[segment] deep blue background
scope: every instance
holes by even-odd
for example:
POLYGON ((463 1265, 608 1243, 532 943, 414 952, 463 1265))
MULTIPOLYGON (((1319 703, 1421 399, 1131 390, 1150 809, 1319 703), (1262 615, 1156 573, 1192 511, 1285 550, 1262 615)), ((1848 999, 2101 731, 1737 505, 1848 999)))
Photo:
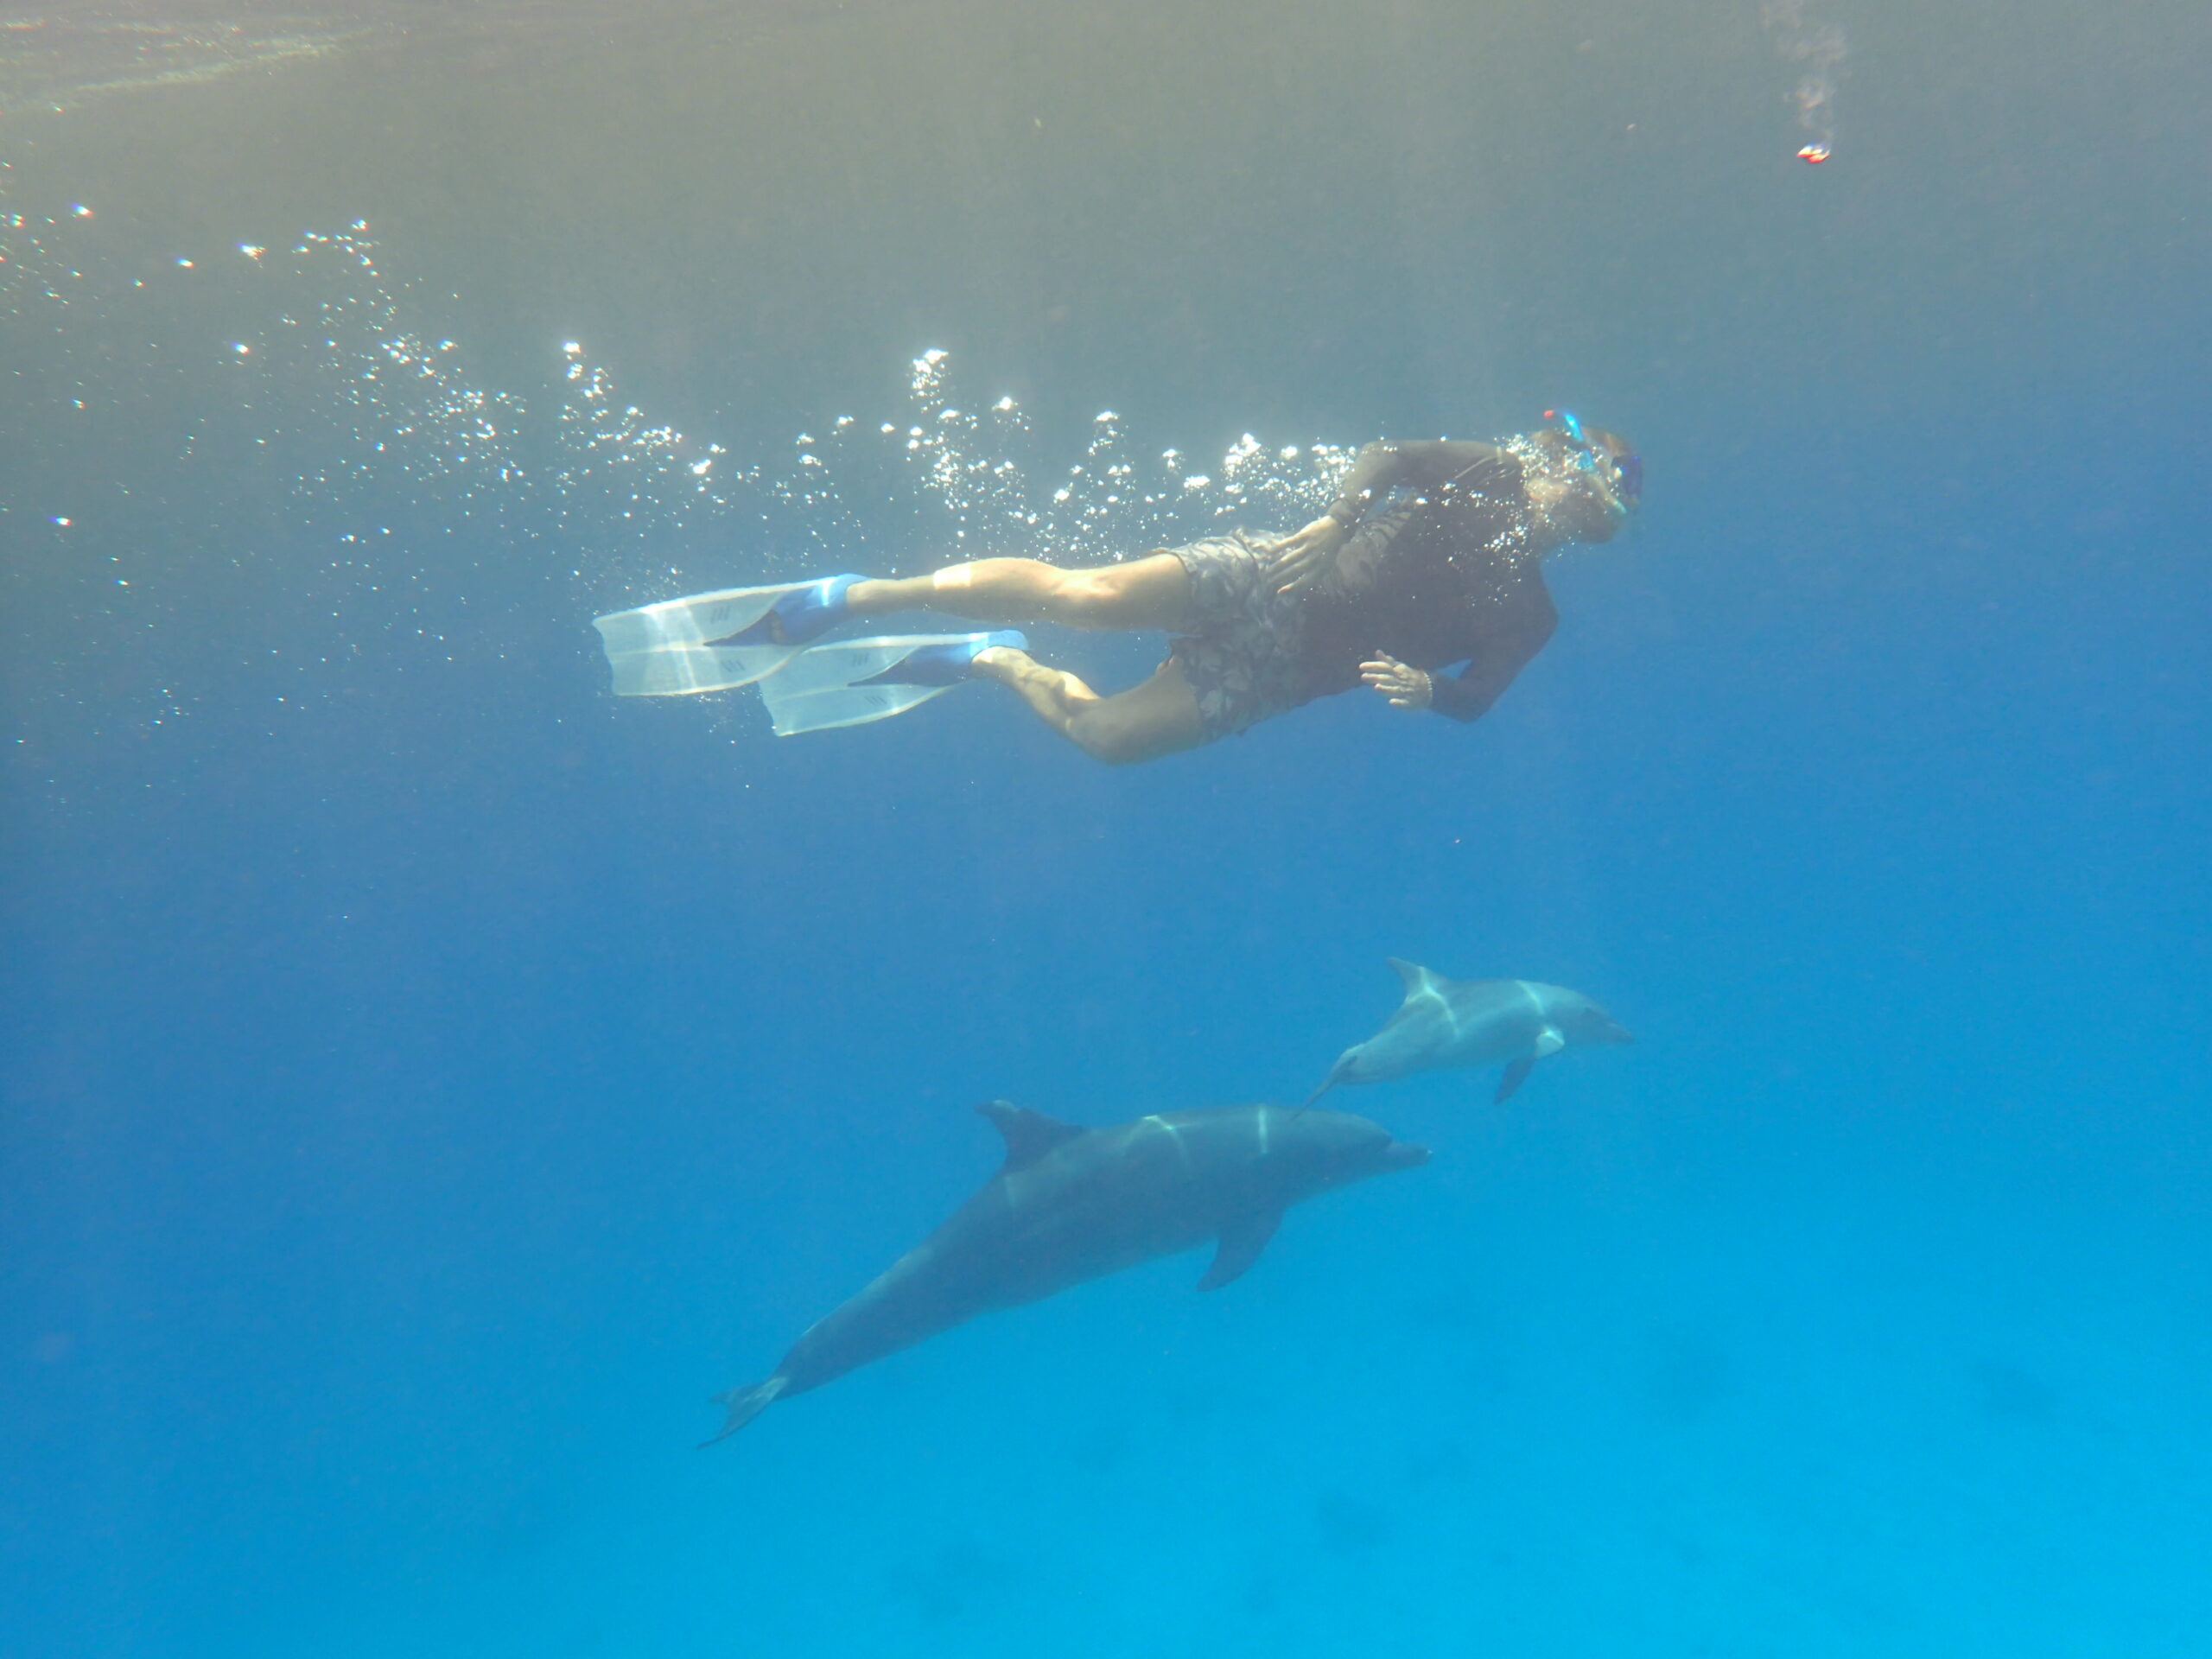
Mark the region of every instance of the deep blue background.
MULTIPOLYGON (((10 210, 84 289, 6 291, 6 1105, 0 1153, 0 1655, 1208 1652, 2186 1655, 2212 1620, 2207 951, 2206 200, 2200 8, 1839 8, 1853 41, 1834 162, 1791 163, 1783 65, 1751 15, 1677 6, 1484 19, 1412 5, 1355 19, 1260 5, 1058 10, 930 3, 776 21, 715 11, 615 27, 598 48, 454 57, 427 35, 256 78, 124 95, 0 128, 10 210), (397 469, 303 497, 329 388, 240 376, 228 347, 276 307, 228 250, 369 216, 416 327, 542 410, 554 341, 582 334, 643 405, 753 454, 845 410, 895 419, 905 359, 948 345, 978 395, 1014 389, 1065 448, 1111 404, 1155 446, 1511 429, 1561 399, 1637 435, 1651 484, 1636 535, 1556 562, 1560 636, 1479 728, 1403 719, 1350 697, 1141 771, 1098 770, 980 690, 870 728, 780 743, 757 716, 609 698, 588 616, 668 592, 632 539, 615 556, 528 509, 397 469), (1483 1078, 1440 1077, 1346 1098, 1439 1152, 1429 1168, 1296 1213, 1247 1281, 1203 1299, 1179 1260, 956 1333, 781 1409, 707 1457, 708 1393, 764 1375, 794 1334, 909 1244, 995 1164, 973 1101, 998 1095, 1080 1120, 1299 1093, 1395 1001, 1385 955, 1583 988, 1638 1032, 1636 1047, 1554 1062, 1503 1112, 1483 1078)), ((783 574, 791 554, 675 528, 688 587, 783 574)), ((1135 646, 1052 642, 1116 681, 1149 665, 1135 646)))

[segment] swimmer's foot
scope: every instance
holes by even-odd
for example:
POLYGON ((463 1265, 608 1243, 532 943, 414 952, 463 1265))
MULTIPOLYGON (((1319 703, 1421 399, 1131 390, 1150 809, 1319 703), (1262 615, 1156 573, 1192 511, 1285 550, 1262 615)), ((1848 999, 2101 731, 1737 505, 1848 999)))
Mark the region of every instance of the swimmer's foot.
POLYGON ((847 619, 847 592, 863 577, 848 573, 796 586, 778 599, 761 619, 727 639, 711 643, 728 645, 800 645, 811 642, 847 619))
POLYGON ((979 658, 986 652, 1001 649, 1027 650, 1027 638, 1018 631, 1001 630, 970 639, 950 640, 918 646, 897 663, 856 684, 910 685, 938 687, 957 684, 971 677, 979 658))

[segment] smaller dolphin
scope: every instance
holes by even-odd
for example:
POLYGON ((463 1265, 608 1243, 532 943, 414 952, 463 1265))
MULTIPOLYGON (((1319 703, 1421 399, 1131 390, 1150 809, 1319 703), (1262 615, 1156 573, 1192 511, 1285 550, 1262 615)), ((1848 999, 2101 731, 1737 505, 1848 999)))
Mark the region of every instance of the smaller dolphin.
POLYGON ((921 1243, 801 1336, 769 1378, 718 1397, 728 1415, 716 1441, 737 1432, 774 1402, 804 1392, 983 1313, 1039 1300, 1090 1280, 1215 1240, 1217 1251, 1198 1288, 1211 1291, 1240 1277, 1260 1255, 1289 1206, 1376 1175, 1419 1166, 1429 1154, 1361 1117, 1325 1110, 1307 1113, 1265 1105, 1200 1109, 1154 1115, 1106 1128, 1086 1128, 999 1101, 976 1108, 1001 1134, 1006 1154, 999 1172, 921 1243))
POLYGON ((1362 1084, 1393 1079, 1418 1072, 1506 1063, 1493 1103, 1503 1103, 1519 1089, 1537 1061, 1571 1046, 1627 1044, 1633 1038, 1598 1004, 1575 991, 1548 984, 1516 980, 1453 981, 1395 957, 1389 959, 1406 986, 1403 1003, 1381 1031, 1368 1040, 1346 1050, 1306 1103, 1308 1107, 1338 1084, 1362 1084))

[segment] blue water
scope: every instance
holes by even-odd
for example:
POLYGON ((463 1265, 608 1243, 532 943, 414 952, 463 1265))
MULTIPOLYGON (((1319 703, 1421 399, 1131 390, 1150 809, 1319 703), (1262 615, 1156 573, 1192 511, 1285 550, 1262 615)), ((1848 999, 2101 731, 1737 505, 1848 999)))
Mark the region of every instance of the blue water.
MULTIPOLYGON (((496 11, 464 37, 399 10, 327 21, 331 49, 178 83, 35 66, 45 106, 0 111, 0 512, 6 979, 0 1005, 0 1656, 917 1654, 2194 1655, 2212 1626, 2212 652, 2204 531, 2207 13, 2199 6, 1808 5, 1848 37, 1828 163, 1794 162, 1793 60, 1755 9, 1014 5, 568 8, 557 29, 496 11), (1650 482, 1635 533, 1553 562, 1560 635, 1471 729, 1343 697, 1149 767, 1101 769, 981 689, 871 728, 776 741, 748 695, 648 705, 609 696, 589 617, 681 591, 798 574, 849 550, 908 572, 950 557, 945 521, 854 480, 835 505, 714 511, 683 493, 691 456, 785 478, 797 433, 906 419, 906 364, 947 348, 968 400, 1020 397, 1044 455, 1077 458, 1111 408, 1134 454, 1523 429, 1562 401, 1637 437, 1650 482), (1300 1094, 1395 1004, 1387 956, 1587 990, 1639 1039, 1551 1061, 1502 1109, 1487 1076, 1440 1075, 1346 1096, 1435 1160, 1297 1211, 1250 1275, 1206 1297, 1180 1257, 963 1328, 784 1406, 709 1453, 710 1394, 766 1375, 794 1336, 914 1242, 997 1166, 976 1100, 1000 1096, 1081 1122, 1300 1094), (569 340, 673 442, 627 473, 563 447, 569 340), (360 403, 361 353, 406 335, 451 368, 389 377, 360 403)), ((1158 644, 1039 633, 1046 652, 1118 686, 1149 670, 1158 644)))

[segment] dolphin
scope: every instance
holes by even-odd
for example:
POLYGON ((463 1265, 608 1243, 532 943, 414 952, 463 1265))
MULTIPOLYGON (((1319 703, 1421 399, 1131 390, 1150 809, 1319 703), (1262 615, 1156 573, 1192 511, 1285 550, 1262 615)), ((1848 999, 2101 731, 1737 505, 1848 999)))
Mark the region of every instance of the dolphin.
POLYGON ((766 1381, 716 1397, 728 1416, 709 1446, 739 1431, 775 1401, 804 1393, 983 1313, 1036 1300, 1095 1278, 1217 1239, 1217 1253, 1197 1287, 1214 1290, 1239 1278, 1260 1255, 1289 1205, 1370 1177, 1424 1164, 1428 1149, 1397 1141, 1376 1123, 1352 1115, 1254 1105, 1160 1113, 1105 1128, 1088 1128, 997 1100, 976 1108, 1002 1135, 1006 1157, 998 1173, 922 1243, 803 1334, 766 1381))
POLYGON ((1598 1004, 1570 988, 1522 980, 1454 981, 1395 957, 1388 959, 1404 983, 1406 995, 1399 1009, 1376 1036, 1344 1052, 1326 1077, 1306 1099, 1307 1107, 1337 1084, 1380 1082, 1419 1072, 1506 1063, 1493 1103, 1504 1102, 1525 1082, 1535 1062, 1571 1046, 1626 1044, 1633 1038, 1598 1004))

